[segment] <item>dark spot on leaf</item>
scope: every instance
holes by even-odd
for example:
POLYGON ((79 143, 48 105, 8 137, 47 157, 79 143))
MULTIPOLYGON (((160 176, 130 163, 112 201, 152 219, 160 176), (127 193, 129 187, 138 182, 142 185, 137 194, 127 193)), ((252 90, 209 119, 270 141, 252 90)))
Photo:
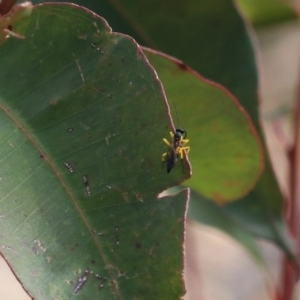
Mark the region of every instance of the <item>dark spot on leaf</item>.
POLYGON ((38 247, 36 246, 32 247, 31 249, 34 254, 38 254, 38 247))
POLYGON ((83 177, 83 181, 85 185, 85 186, 89 186, 88 176, 87 175, 83 175, 82 179, 83 177))
POLYGON ((182 70, 186 71, 188 69, 187 65, 182 62, 177 62, 177 66, 182 70))
POLYGON ((111 94, 109 94, 109 98, 111 98, 111 99, 115 97, 111 94))
POLYGON ((75 286, 73 290, 73 293, 74 295, 78 293, 77 292, 81 290, 85 284, 88 279, 89 272, 88 268, 84 273, 83 276, 78 279, 75 286))
POLYGON ((7 28, 8 30, 12 31, 13 29, 12 25, 8 25, 7 28))
POLYGON ((103 94, 105 94, 105 89, 95 87, 95 90, 100 93, 103 94))
POLYGON ((44 156, 42 154, 38 157, 43 158, 44 158, 44 156))
POLYGON ((137 193, 135 194, 137 198, 139 201, 143 201, 142 195, 139 193, 137 193))
POLYGON ((76 249, 74 248, 76 248, 80 245, 76 243, 77 244, 75 244, 69 249, 72 251, 76 249))
POLYGON ((142 243, 141 242, 137 242, 136 244, 136 248, 140 249, 142 247, 142 243))
POLYGON ((96 261, 94 260, 91 261, 92 264, 96 264, 96 261))

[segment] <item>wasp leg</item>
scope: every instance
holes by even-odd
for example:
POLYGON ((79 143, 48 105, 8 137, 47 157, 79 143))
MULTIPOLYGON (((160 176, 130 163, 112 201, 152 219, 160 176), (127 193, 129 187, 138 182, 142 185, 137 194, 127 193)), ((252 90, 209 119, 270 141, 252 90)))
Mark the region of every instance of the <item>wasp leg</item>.
POLYGON ((182 159, 181 158, 182 171, 184 174, 184 163, 182 159))
POLYGON ((165 159, 168 154, 167 152, 163 154, 162 155, 162 169, 164 167, 165 159))
POLYGON ((168 153, 167 151, 166 153, 162 154, 162 161, 165 161, 165 157, 169 154, 168 153))
POLYGON ((182 145, 183 145, 189 142, 189 139, 181 139, 181 141, 182 145))
POLYGON ((190 147, 188 146, 184 147, 181 147, 183 151, 184 150, 186 153, 187 154, 188 154, 190 150, 190 147))
POLYGON ((180 147, 178 150, 178 154, 179 154, 181 159, 183 159, 184 155, 184 151, 187 155, 189 153, 190 149, 190 147, 180 147))
POLYGON ((169 141, 167 139, 163 138, 164 143, 167 144, 170 148, 171 146, 171 145, 169 141))
POLYGON ((180 156, 181 159, 182 169, 184 173, 184 167, 183 158, 185 153, 185 155, 190 151, 190 147, 182 147, 178 148, 177 154, 180 156))

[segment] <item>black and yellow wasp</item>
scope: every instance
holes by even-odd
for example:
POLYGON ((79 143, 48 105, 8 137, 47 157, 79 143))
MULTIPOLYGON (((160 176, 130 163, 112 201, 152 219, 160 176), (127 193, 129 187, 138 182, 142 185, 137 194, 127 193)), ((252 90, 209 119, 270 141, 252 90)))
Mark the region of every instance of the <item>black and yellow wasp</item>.
MULTIPOLYGON (((189 153, 190 149, 190 147, 185 145, 190 141, 186 139, 187 135, 186 131, 179 127, 180 128, 176 128, 175 133, 171 132, 170 131, 170 135, 172 140, 170 143, 167 139, 163 138, 163 142, 168 145, 168 151, 162 154, 162 168, 166 162, 167 172, 167 173, 171 173, 170 172, 174 167, 179 157, 182 160, 185 154, 189 153)), ((177 109, 174 102, 172 101, 176 112, 178 124, 180 124, 177 109)))
POLYGON ((166 162, 167 172, 167 173, 171 173, 170 172, 174 167, 178 159, 178 158, 183 159, 184 155, 184 153, 188 154, 190 150, 190 146, 185 146, 189 141, 190 140, 186 139, 187 134, 186 131, 180 128, 176 128, 175 133, 170 132, 171 138, 172 138, 172 142, 171 143, 166 139, 164 137, 163 141, 167 144, 169 148, 167 152, 165 152, 162 156, 162 168, 166 162))

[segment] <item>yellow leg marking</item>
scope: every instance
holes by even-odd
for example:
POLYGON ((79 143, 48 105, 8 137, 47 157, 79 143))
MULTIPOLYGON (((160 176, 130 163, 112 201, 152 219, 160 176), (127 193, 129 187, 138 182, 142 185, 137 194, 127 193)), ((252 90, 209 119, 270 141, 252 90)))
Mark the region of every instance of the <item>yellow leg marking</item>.
POLYGON ((163 138, 164 143, 166 143, 170 148, 171 146, 171 145, 169 141, 167 139, 163 138))
POLYGON ((164 163, 165 159, 165 158, 168 153, 167 152, 163 154, 162 155, 162 160, 164 163))
MULTIPOLYGON (((190 147, 188 146, 183 146, 189 142, 189 139, 184 139, 181 137, 180 141, 180 145, 176 150, 176 154, 179 155, 182 160, 184 156, 184 154, 188 154, 190 150, 190 147)), ((172 144, 165 138, 163 138, 163 142, 170 147, 172 147, 172 144)), ((168 154, 168 152, 162 154, 162 160, 164 164, 165 160, 165 159, 168 154)), ((173 142, 174 139, 174 133, 170 131, 170 135, 173 142)))
POLYGON ((180 153, 180 158, 183 159, 184 155, 183 154, 184 152, 182 148, 181 147, 178 151, 179 155, 180 153))
POLYGON ((181 143, 184 144, 188 143, 189 141, 189 139, 181 139, 181 143))
POLYGON ((178 153, 179 154, 181 159, 183 159, 184 155, 185 154, 183 153, 188 154, 190 150, 190 147, 182 147, 178 148, 177 154, 178 153))
POLYGON ((190 150, 190 147, 188 146, 186 147, 181 147, 182 150, 185 150, 186 154, 188 154, 190 150))

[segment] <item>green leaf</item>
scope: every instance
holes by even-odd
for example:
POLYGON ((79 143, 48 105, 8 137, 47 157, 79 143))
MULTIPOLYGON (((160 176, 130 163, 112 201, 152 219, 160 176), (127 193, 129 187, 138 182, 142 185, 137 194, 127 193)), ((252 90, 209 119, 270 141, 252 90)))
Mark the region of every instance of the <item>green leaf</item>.
MULTIPOLYGON (((209 79, 220 83, 230 90, 237 98, 249 114, 258 130, 260 129, 258 114, 258 84, 256 60, 250 35, 243 19, 238 12, 232 0, 189 0, 184 2, 148 1, 139 2, 127 0, 120 2, 101 2, 101 6, 93 1, 85 1, 83 4, 99 12, 108 20, 115 30, 130 34, 141 43, 150 47, 155 48, 177 57, 209 79)), ((288 232, 283 219, 283 200, 267 158, 266 168, 261 179, 255 189, 252 196, 256 198, 255 209, 251 209, 256 216, 269 215, 280 218, 284 228, 284 238, 280 239, 281 234, 276 234, 275 238, 279 238, 276 243, 281 244, 288 240, 288 232)), ((245 197, 244 212, 250 211, 249 202, 245 197)), ((266 230, 273 224, 265 222, 266 230)), ((191 154, 195 151, 195 147, 191 147, 191 154)), ((190 99, 184 98, 186 103, 190 99)), ((184 128, 188 129, 184 121, 184 128)), ((78 4, 83 0, 77 0, 78 4)), ((289 248, 288 244, 283 248, 289 248)))
POLYGON ((296 11, 292 9, 292 5, 288 5, 287 1, 277 0, 263 0, 265 1, 257 0, 235 0, 240 6, 243 12, 250 18, 251 22, 255 25, 268 25, 292 19, 296 19, 297 17, 296 11))
POLYGON ((178 119, 174 127, 182 127, 187 130, 191 151, 188 155, 193 167, 193 176, 186 184, 205 196, 222 203, 235 200, 246 194, 253 187, 261 173, 263 165, 260 144, 253 126, 250 120, 234 97, 228 93, 225 89, 218 85, 208 81, 176 59, 145 49, 146 54, 150 62, 154 67, 163 83, 170 106, 173 112, 173 120, 176 115, 174 108, 175 103, 181 124, 178 119))
POLYGON ((10 39, 0 47, 0 202, 1 252, 29 294, 36 299, 73 299, 73 294, 79 299, 179 299, 184 293, 182 275, 183 263, 182 244, 187 195, 186 191, 174 197, 157 199, 158 193, 188 177, 190 172, 186 165, 175 167, 169 175, 161 166, 161 156, 165 149, 161 139, 171 130, 161 85, 155 73, 137 44, 128 36, 112 33, 105 20, 82 8, 72 5, 51 5, 35 6, 30 18, 14 23, 14 29, 24 36, 24 40, 10 39))

